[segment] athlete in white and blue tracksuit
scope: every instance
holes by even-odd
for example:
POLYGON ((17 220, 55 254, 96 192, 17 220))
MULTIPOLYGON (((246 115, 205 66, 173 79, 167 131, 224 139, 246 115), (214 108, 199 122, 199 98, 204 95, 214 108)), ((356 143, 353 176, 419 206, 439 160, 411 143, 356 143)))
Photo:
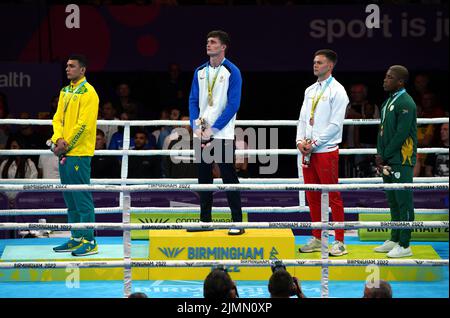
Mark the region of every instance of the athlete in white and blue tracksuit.
MULTIPOLYGON (((240 70, 231 62, 222 55, 215 59, 211 56, 208 45, 208 55, 210 55, 210 61, 202 65, 195 70, 189 100, 190 123, 194 133, 194 137, 206 137, 197 119, 201 118, 209 129, 206 140, 211 138, 209 145, 199 152, 203 152, 213 146, 216 151, 222 150, 222 157, 214 161, 218 164, 224 184, 240 183, 234 168, 234 133, 236 114, 240 105, 242 81, 240 70), (210 91, 212 96, 208 97, 210 91)), ((242 213, 240 191, 227 191, 227 197, 232 215, 233 222, 242 222, 242 213)), ((201 211, 200 218, 202 222, 212 222, 211 212, 213 200, 211 191, 200 191, 201 211)), ((198 180, 200 184, 213 184, 212 163, 207 163, 200 155, 198 180)), ((233 229, 228 234, 241 234, 245 231, 233 229)))

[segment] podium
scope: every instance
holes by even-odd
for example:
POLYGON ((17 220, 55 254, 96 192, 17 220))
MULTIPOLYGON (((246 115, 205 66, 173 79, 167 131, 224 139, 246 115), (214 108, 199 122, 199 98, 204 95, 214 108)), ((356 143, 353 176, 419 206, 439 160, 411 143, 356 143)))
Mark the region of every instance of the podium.
MULTIPOLYGON (((31 282, 39 281, 43 282, 50 281, 64 281, 69 282, 74 280, 87 281, 114 280, 122 280, 124 271, 123 267, 112 267, 110 268, 57 268, 53 269, 47 268, 26 268, 8 269, 0 270, 0 282, 26 281, 31 282)), ((55 261, 68 262, 101 261, 118 261, 123 260, 123 245, 114 244, 99 245, 99 253, 93 255, 82 257, 75 257, 68 253, 56 253, 52 250, 55 245, 7 245, 1 257, 1 262, 24 262, 28 261, 39 262, 57 262, 55 261)), ((144 260, 148 259, 148 248, 146 244, 137 244, 132 246, 131 256, 135 260, 144 260)), ((132 277, 136 280, 148 280, 148 268, 132 268, 132 277)))
MULTIPOLYGON (((371 277, 379 276, 379 278, 389 281, 409 281, 413 282, 424 281, 439 281, 444 279, 444 267, 440 266, 436 267, 406 266, 367 266, 329 266, 329 281, 364 281, 371 277)), ((330 257, 330 259, 388 259, 385 253, 379 253, 372 251, 377 245, 346 245, 348 254, 338 257, 330 257)), ((411 245, 413 256, 403 259, 440 259, 438 254, 431 245, 411 245)), ((321 267, 295 267, 295 276, 302 280, 321 280, 321 267)), ((297 251, 296 258, 303 259, 321 259, 321 252, 311 253, 300 253, 297 251)))
MULTIPOLYGON (((203 232, 187 232, 183 230, 149 230, 149 241, 133 241, 131 255, 133 260, 188 260, 263 259, 321 259, 321 253, 298 253, 299 245, 295 245, 295 238, 290 229, 247 229, 243 235, 229 236, 227 230, 218 230, 203 232)), ((53 239, 43 239, 43 244, 26 244, 12 240, 10 244, 6 245, 1 256, 0 262, 53 261, 70 261, 74 262, 123 260, 123 247, 122 243, 108 244, 99 244, 99 254, 82 257, 74 257, 67 253, 55 253, 52 249, 56 244, 51 244, 53 239)), ((371 266, 329 266, 329 281, 364 281, 371 275, 378 275, 375 271, 379 271, 379 278, 391 281, 439 281, 445 279, 445 268, 441 266, 432 267, 410 266, 382 266, 375 268, 371 266)), ((70 281, 71 279, 84 281, 103 280, 123 280, 123 268, 89 268, 71 269, 31 268, 0 269, 0 282, 24 281, 70 281)), ((203 281, 211 270, 211 267, 155 267, 149 268, 133 267, 132 272, 132 280, 192 280, 203 281)), ((246 281, 267 281, 272 274, 270 267, 231 266, 227 269, 233 280, 246 281)), ((386 254, 373 252, 374 245, 354 242, 347 245, 348 255, 329 259, 387 259, 386 254)), ((287 270, 302 281, 319 281, 321 277, 321 267, 297 266, 288 266, 287 270)), ((438 254, 431 245, 418 245, 412 244, 413 256, 408 259, 440 259, 438 254)))
MULTIPOLYGON (((233 259, 292 259, 295 255, 295 239, 290 229, 247 229, 243 235, 229 236, 227 230, 219 230, 200 232, 188 232, 184 230, 151 230, 149 234, 149 258, 156 260, 210 260, 233 259)), ((165 268, 149 268, 149 280, 204 280, 212 269, 208 267, 182 268, 165 268)), ((272 273, 270 267, 253 267, 231 266, 226 269, 234 280, 268 280, 272 273)), ((295 269, 287 269, 293 274, 295 269)))

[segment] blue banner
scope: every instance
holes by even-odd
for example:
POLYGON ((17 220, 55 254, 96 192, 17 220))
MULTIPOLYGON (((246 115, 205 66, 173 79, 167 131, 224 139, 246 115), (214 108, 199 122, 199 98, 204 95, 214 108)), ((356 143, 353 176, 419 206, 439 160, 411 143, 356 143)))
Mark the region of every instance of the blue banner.
POLYGON ((18 118, 19 112, 29 112, 32 118, 38 118, 40 112, 46 111, 50 112, 50 103, 53 96, 58 95, 61 88, 62 78, 61 80, 62 71, 62 67, 60 63, 44 63, 40 64, 36 63, 4 63, 0 62, 0 92, 5 93, 8 99, 8 104, 10 112, 13 117, 18 118))

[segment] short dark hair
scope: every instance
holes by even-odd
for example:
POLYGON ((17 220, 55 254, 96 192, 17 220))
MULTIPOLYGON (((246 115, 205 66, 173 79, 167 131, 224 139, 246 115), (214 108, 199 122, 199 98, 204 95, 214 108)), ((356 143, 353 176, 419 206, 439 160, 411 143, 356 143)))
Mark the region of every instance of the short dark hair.
POLYGON ((137 134, 144 134, 146 138, 148 138, 148 134, 146 130, 142 127, 140 127, 136 129, 134 133, 134 136, 135 138, 137 134))
POLYGON ((81 54, 71 54, 68 59, 71 60, 77 60, 79 63, 81 67, 87 67, 88 63, 86 56, 81 54))
POLYGON ((97 128, 96 133, 96 135, 102 135, 100 136, 105 137, 105 134, 103 130, 97 128))
POLYGON ((125 81, 122 81, 118 83, 116 87, 117 88, 118 88, 122 85, 126 85, 129 89, 130 88, 130 84, 129 83, 125 81))
POLYGON ((337 64, 338 57, 336 52, 330 49, 322 49, 315 52, 314 57, 318 55, 323 55, 328 59, 335 65, 337 64))
POLYGON ((409 73, 408 69, 404 66, 400 65, 392 65, 389 69, 401 80, 406 84, 408 82, 409 78, 409 73))
POLYGON ((102 109, 105 105, 110 104, 114 110, 118 111, 117 110, 116 107, 112 101, 108 99, 104 100, 101 104, 102 109))
POLYGON ((292 293, 292 289, 294 288, 294 283, 293 278, 290 273, 283 269, 279 269, 273 273, 269 280, 268 289, 272 297, 289 298, 292 293))
POLYGON ((228 48, 230 44, 230 39, 228 33, 224 32, 226 31, 218 30, 212 30, 214 31, 210 31, 207 35, 207 39, 211 37, 216 38, 218 38, 222 44, 226 45, 228 50, 228 48))
POLYGON ((203 294, 205 299, 214 300, 218 300, 229 299, 232 291, 235 287, 234 283, 229 275, 226 271, 219 269, 214 269, 209 273, 204 282, 203 294))
POLYGON ((135 292, 131 294, 127 297, 130 298, 148 298, 148 297, 145 293, 141 292, 135 292))

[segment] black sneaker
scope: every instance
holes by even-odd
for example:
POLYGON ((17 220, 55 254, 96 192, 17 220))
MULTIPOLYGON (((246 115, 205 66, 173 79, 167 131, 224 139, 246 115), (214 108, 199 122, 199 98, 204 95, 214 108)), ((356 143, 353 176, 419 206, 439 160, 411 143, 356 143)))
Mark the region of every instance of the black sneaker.
POLYGON ((212 231, 215 229, 211 228, 194 228, 190 229, 186 229, 187 232, 199 232, 208 231, 212 231))

